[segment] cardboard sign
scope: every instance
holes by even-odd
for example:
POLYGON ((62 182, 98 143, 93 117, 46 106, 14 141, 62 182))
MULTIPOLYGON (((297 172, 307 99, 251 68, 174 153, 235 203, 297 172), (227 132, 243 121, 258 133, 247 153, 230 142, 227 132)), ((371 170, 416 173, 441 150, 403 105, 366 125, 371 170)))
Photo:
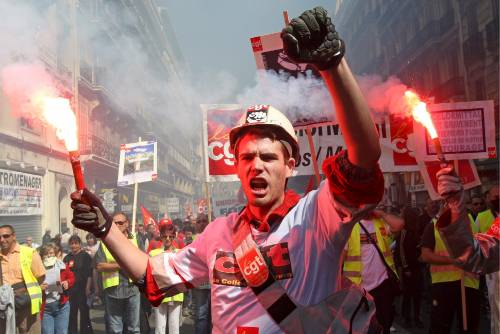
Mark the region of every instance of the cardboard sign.
POLYGON ((167 212, 170 214, 175 213, 179 213, 180 211, 179 198, 173 197, 175 198, 166 198, 166 202, 167 212))
POLYGON ((118 176, 118 186, 125 186, 136 183, 148 182, 156 180, 157 176, 157 143, 152 141, 146 141, 136 143, 122 144, 120 148, 120 156, 118 176))
POLYGON ((283 49, 283 44, 279 32, 266 35, 253 37, 250 40, 256 63, 257 69, 269 70, 273 70, 277 72, 283 71, 293 76, 297 76, 299 73, 303 73, 310 70, 318 79, 320 76, 319 72, 310 64, 304 63, 297 63, 289 58, 285 53, 283 49))
MULTIPOLYGON (((481 183, 474 162, 471 160, 456 160, 454 164, 455 171, 460 178, 465 190, 481 185, 481 183)), ((420 162, 419 165, 421 169, 421 173, 429 195, 432 200, 437 200, 441 198, 437 190, 437 181, 436 174, 441 168, 439 161, 428 161, 424 162, 420 162)))
MULTIPOLYGON (((493 101, 478 101, 454 103, 448 103, 428 105, 428 110, 430 113, 443 149, 446 158, 450 160, 463 159, 484 159, 496 157, 495 131, 494 108, 493 101)), ((418 160, 431 161, 436 160, 436 153, 435 148, 430 138, 422 125, 414 121, 414 127, 417 140, 416 144, 418 160)))

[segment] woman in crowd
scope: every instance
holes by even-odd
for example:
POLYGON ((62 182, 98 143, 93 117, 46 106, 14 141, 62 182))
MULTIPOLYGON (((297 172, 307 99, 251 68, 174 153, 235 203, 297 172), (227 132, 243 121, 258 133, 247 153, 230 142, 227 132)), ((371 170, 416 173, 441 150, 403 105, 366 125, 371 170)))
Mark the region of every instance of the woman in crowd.
POLYGON ((101 284, 101 275, 98 275, 97 271, 95 268, 95 262, 94 258, 96 253, 99 248, 99 243, 94 235, 89 232, 86 236, 86 244, 85 251, 91 256, 92 260, 92 266, 91 289, 91 294, 89 297, 89 304, 92 308, 94 304, 98 305, 101 303, 99 296, 99 287, 103 284, 101 284))
MULTIPOLYGON (((168 334, 179 334, 181 313, 183 298, 183 293, 181 293, 170 297, 165 297, 159 307, 153 307, 155 318, 156 327, 155 330, 155 334, 165 334, 167 324, 168 322, 168 334)), ((161 248, 154 249, 149 253, 151 257, 157 255, 163 252, 176 252, 177 250, 173 245, 173 241, 176 237, 176 228, 172 223, 160 224, 160 236, 164 246, 161 248)))
POLYGON ((78 312, 80 312, 80 333, 85 334, 93 333, 89 312, 89 308, 87 302, 87 295, 90 295, 91 285, 92 261, 90 256, 87 252, 83 251, 80 236, 74 235, 69 238, 69 247, 71 251, 64 259, 64 263, 71 269, 75 276, 75 283, 69 294, 70 298, 70 304, 69 333, 78 333, 78 312))
POLYGON ((42 318, 42 334, 63 334, 68 333, 69 314, 70 308, 68 298, 68 290, 74 285, 74 276, 70 269, 64 263, 61 259, 56 256, 56 246, 51 243, 43 245, 40 249, 40 253, 46 272, 46 281, 41 284, 43 292, 42 298, 43 300, 41 316, 42 318), (57 278, 53 282, 52 278, 57 278))

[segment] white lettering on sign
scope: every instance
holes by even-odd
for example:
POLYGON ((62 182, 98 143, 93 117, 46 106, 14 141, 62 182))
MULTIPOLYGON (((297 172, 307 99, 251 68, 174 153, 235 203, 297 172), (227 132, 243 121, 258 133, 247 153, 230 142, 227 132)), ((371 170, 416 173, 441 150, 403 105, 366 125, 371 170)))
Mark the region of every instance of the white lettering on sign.
POLYGON ((208 146, 208 154, 209 158, 215 161, 219 160, 224 159, 224 163, 227 165, 232 166, 234 165, 234 156, 235 155, 230 152, 230 143, 231 142, 227 141, 223 144, 219 141, 212 141, 208 146), (216 152, 217 149, 217 154, 216 152))
MULTIPOLYGON (((436 111, 432 112, 432 119, 437 130, 444 153, 461 153, 482 152, 486 151, 486 145, 484 117, 483 109, 477 109, 452 110, 436 111)), ((434 145, 428 139, 427 144, 427 150, 429 154, 435 153, 434 145)))

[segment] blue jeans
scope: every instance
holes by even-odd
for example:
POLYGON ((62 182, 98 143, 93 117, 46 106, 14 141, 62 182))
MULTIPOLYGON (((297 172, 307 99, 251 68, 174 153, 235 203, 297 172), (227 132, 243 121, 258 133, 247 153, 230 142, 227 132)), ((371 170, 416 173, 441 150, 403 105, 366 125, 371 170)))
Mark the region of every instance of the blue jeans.
POLYGON ((70 307, 68 302, 60 306, 59 300, 45 305, 42 321, 42 334, 67 334, 68 332, 69 315, 70 307))
POLYGON ((105 315, 107 322, 107 333, 120 334, 125 331, 123 330, 126 324, 127 334, 140 334, 140 294, 137 294, 128 298, 122 299, 118 299, 110 297, 105 293, 106 304, 105 307, 105 315))
POLYGON ((211 321, 210 298, 210 289, 192 289, 193 297, 195 301, 196 307, 195 330, 195 334, 207 334, 211 333, 212 327, 211 321))

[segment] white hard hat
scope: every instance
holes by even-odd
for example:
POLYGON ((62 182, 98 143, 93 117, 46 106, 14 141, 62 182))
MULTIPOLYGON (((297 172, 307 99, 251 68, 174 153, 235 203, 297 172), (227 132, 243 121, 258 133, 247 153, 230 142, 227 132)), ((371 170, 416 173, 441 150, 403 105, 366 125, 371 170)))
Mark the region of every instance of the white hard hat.
POLYGON ((299 149, 298 140, 292 124, 284 114, 283 114, 277 109, 269 105, 255 105, 249 107, 240 119, 237 125, 230 130, 230 145, 233 150, 242 133, 246 129, 250 127, 269 127, 275 129, 277 137, 284 145, 287 149, 291 157, 297 160, 299 156, 299 149))

